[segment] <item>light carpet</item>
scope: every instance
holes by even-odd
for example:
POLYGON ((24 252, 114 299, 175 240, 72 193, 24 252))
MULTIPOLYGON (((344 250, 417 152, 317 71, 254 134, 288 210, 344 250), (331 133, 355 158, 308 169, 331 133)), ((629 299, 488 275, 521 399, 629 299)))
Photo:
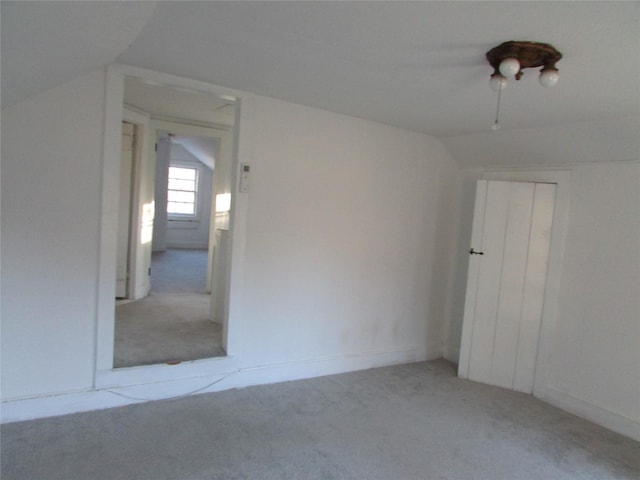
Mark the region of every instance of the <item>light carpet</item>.
POLYGON ((169 249, 163 252, 153 252, 151 269, 151 292, 149 296, 136 301, 117 305, 115 317, 114 368, 118 368, 163 363, 173 363, 226 355, 222 345, 222 325, 210 321, 210 295, 206 293, 207 250, 169 249))
POLYGON ((2 426, 2 480, 248 480, 303 479, 343 480, 637 480, 640 475, 640 444, 544 403, 528 395, 458 379, 453 366, 443 360, 382 368, 286 383, 254 387, 2 426))
POLYGON ((115 340, 114 347, 114 364, 116 368, 162 363, 186 361, 226 355, 221 345, 221 324, 209 321, 209 295, 180 293, 175 294, 167 293, 160 294, 152 293, 147 297, 138 301, 118 306, 116 310, 115 340))

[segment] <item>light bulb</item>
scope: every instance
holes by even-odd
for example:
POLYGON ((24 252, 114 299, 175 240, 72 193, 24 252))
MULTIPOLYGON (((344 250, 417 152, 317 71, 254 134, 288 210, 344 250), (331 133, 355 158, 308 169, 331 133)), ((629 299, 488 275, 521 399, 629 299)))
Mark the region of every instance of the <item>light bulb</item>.
POLYGON ((541 85, 548 88, 556 85, 559 79, 558 69, 552 68, 544 68, 541 72, 539 77, 539 81, 541 85))
POLYGON ((520 62, 515 58, 512 57, 503 59, 499 66, 499 70, 502 75, 506 77, 512 77, 516 75, 520 70, 520 62))
POLYGON ((499 90, 503 90, 506 86, 507 82, 506 78, 502 75, 498 73, 494 73, 490 78, 490 87, 493 91, 498 92, 499 90))

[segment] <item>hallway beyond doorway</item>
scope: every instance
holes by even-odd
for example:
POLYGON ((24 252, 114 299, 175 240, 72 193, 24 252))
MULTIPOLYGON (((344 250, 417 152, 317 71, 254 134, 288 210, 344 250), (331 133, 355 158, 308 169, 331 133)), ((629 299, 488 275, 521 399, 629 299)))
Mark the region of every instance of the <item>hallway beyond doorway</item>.
POLYGON ((211 322, 209 318, 210 295, 206 291, 207 250, 196 250, 169 249, 163 252, 154 253, 152 259, 151 294, 147 297, 137 301, 121 304, 116 307, 115 341, 114 352, 114 367, 118 368, 161 363, 175 363, 225 355, 221 342, 222 329, 220 324, 211 322))
POLYGON ((194 293, 206 294, 207 256, 207 250, 191 249, 180 249, 170 248, 160 252, 153 252, 151 263, 151 293, 157 294, 162 293, 194 293))

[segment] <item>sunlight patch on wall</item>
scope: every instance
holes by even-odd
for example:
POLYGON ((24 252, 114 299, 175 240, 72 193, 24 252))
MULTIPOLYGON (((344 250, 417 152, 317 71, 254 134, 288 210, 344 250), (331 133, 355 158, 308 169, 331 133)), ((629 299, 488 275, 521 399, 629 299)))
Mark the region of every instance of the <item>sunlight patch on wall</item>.
POLYGON ((154 218, 155 204, 153 201, 143 205, 140 242, 143 245, 151 243, 153 238, 153 224, 154 218))

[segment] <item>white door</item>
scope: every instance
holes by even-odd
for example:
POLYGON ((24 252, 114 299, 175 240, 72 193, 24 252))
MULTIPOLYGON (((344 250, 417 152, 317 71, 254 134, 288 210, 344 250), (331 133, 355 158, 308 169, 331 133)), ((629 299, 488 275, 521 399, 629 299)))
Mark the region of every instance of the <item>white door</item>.
POLYGON ((116 288, 116 298, 128 298, 129 256, 130 222, 131 224, 131 200, 134 145, 134 125, 123 121, 122 128, 120 183, 118 220, 117 247, 116 288))
POLYGON ((541 321, 555 197, 555 184, 493 181, 478 181, 473 224, 459 368, 459 377, 528 393, 533 392, 536 358, 541 321))

